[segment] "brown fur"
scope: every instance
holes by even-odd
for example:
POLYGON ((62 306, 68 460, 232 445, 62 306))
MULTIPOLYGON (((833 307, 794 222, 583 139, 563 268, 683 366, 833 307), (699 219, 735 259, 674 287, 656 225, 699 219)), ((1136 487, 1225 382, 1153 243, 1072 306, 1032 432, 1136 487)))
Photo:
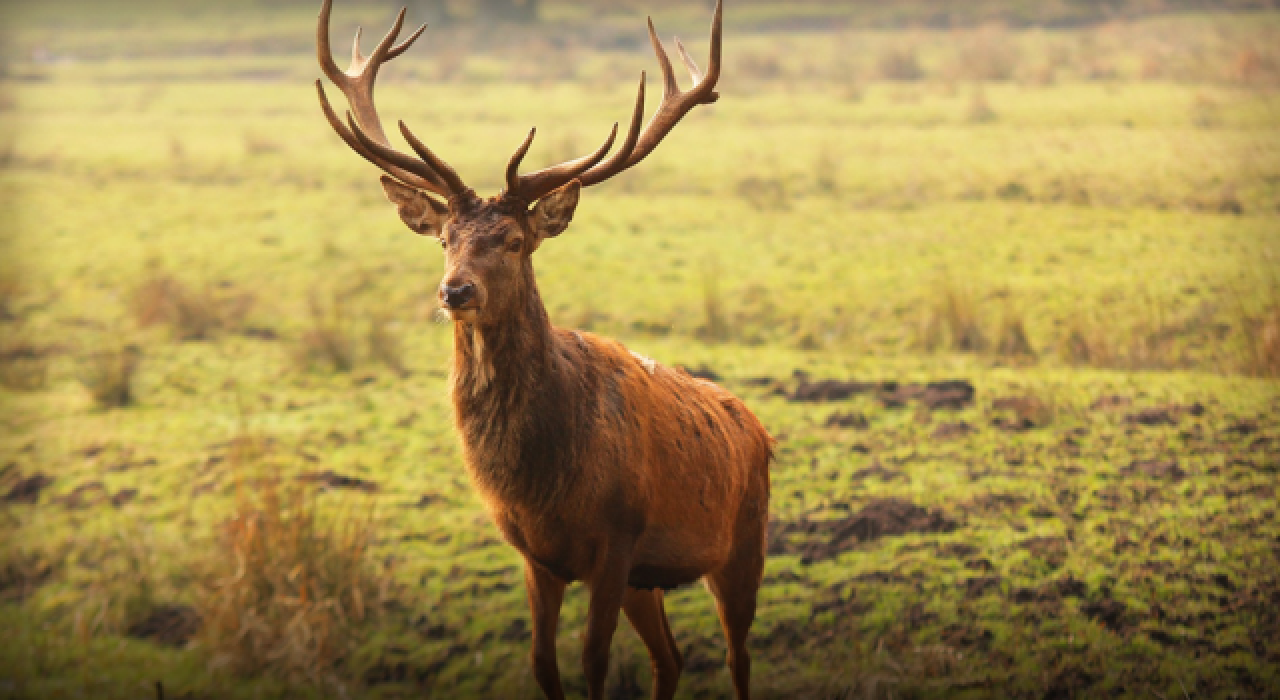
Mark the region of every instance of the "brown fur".
POLYGON ((475 202, 440 226, 447 256, 444 286, 475 285, 478 299, 455 324, 451 392, 467 470, 506 540, 527 558, 531 605, 535 612, 535 665, 537 678, 549 697, 562 697, 554 663, 554 636, 545 636, 567 583, 583 580, 592 590, 585 659, 591 698, 602 692, 609 642, 619 609, 625 610, 651 651, 657 671, 654 697, 671 697, 681 664, 662 609, 661 592, 705 577, 722 610, 740 697, 747 697, 746 637, 764 564, 772 439, 742 401, 716 385, 637 356, 618 343, 589 333, 553 328, 538 293, 531 254, 543 240, 564 230, 576 204, 576 182, 526 212, 501 198, 475 202))
POLYGON ((373 103, 373 87, 380 65, 406 51, 426 25, 396 46, 406 10, 367 58, 360 52, 358 33, 351 68, 342 72, 333 60, 328 38, 332 0, 323 0, 317 26, 317 57, 326 75, 344 93, 352 109, 344 123, 333 109, 319 80, 315 87, 326 119, 346 144, 386 172, 381 185, 405 224, 417 234, 439 238, 447 254, 439 300, 455 323, 452 398, 468 471, 506 539, 524 555, 533 626, 534 677, 549 698, 563 698, 555 652, 555 633, 566 584, 583 580, 591 590, 583 657, 590 699, 603 698, 610 643, 620 611, 625 613, 651 653, 655 699, 672 698, 683 663, 665 614, 661 591, 702 578, 714 596, 728 642, 728 659, 738 700, 749 697, 750 661, 745 647, 764 566, 772 439, 743 403, 717 386, 635 356, 613 340, 552 327, 537 290, 531 256, 547 239, 560 235, 571 223, 581 188, 602 182, 642 161, 692 108, 718 100, 723 21, 722 3, 717 2, 712 22, 710 62, 704 75, 680 47, 695 84, 689 91, 680 91, 668 57, 650 22, 650 38, 663 73, 663 102, 643 129, 644 80, 640 84, 630 126, 617 151, 607 158, 618 130, 592 155, 525 175, 518 169, 535 136, 533 130, 508 163, 505 194, 483 201, 401 121, 401 132, 419 158, 391 149, 373 103))

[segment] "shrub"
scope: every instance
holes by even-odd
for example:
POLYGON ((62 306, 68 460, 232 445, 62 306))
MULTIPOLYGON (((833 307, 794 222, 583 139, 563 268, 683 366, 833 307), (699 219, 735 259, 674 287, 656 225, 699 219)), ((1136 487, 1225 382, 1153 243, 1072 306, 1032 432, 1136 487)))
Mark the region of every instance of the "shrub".
POLYGON ((38 390, 46 385, 48 376, 50 348, 40 346, 26 336, 23 330, 7 332, 0 339, 0 385, 10 389, 27 391, 38 390))
POLYGON ((966 120, 970 123, 988 123, 996 120, 998 116, 992 108, 987 100, 984 89, 976 88, 966 110, 966 120))
POLYGON ((371 316, 367 341, 371 357, 385 365, 402 378, 408 376, 409 372, 404 362, 403 341, 401 335, 394 329, 394 318, 387 312, 377 312, 371 316))
POLYGON ((1031 342, 1021 315, 1011 309, 1007 309, 997 330, 995 342, 995 351, 999 356, 1016 360, 1036 360, 1037 354, 1031 342))
POLYGON ((203 623, 199 637, 213 667, 244 675, 268 674, 296 683, 330 685, 357 673, 353 659, 365 632, 380 620, 390 603, 394 586, 389 564, 378 563, 369 551, 375 539, 374 519, 346 517, 325 521, 318 515, 315 501, 301 484, 285 485, 277 472, 251 482, 242 480, 234 514, 217 528, 214 546, 202 577, 204 582, 197 606, 203 623))
POLYGON ((314 368, 319 365, 338 372, 352 371, 356 363, 356 343, 354 330, 346 315, 343 303, 338 298, 325 305, 317 295, 313 294, 310 300, 309 325, 300 336, 297 354, 298 363, 305 367, 314 368))
POLYGON ((101 349, 92 353, 83 362, 79 376, 79 380, 89 391, 97 404, 103 408, 125 407, 135 403, 134 379, 142 356, 141 348, 133 344, 127 344, 101 349))
POLYGON ((1019 60, 1018 48, 1002 28, 986 28, 972 34, 959 48, 951 72, 956 79, 978 81, 1004 81, 1012 78, 1017 68, 1019 60))
POLYGON ((172 276, 154 268, 147 277, 134 291, 131 298, 132 311, 139 325, 148 326, 163 323, 169 325, 178 339, 184 341, 211 340, 218 332, 233 330, 241 326, 252 305, 252 296, 245 294, 218 293, 210 285, 198 290, 193 290, 172 276))
POLYGON ((877 72, 882 79, 890 81, 915 81, 923 79, 925 75, 920 65, 914 48, 904 47, 889 47, 878 56, 876 64, 877 72))
POLYGON ((928 302, 921 331, 920 344, 925 350, 935 350, 943 348, 959 352, 984 352, 989 348, 987 338, 982 330, 978 306, 972 294, 946 280, 936 287, 933 298, 928 302))
POLYGON ((1251 376, 1267 378, 1280 378, 1280 304, 1272 306, 1257 316, 1245 317, 1242 327, 1245 341, 1245 353, 1242 371, 1251 376))

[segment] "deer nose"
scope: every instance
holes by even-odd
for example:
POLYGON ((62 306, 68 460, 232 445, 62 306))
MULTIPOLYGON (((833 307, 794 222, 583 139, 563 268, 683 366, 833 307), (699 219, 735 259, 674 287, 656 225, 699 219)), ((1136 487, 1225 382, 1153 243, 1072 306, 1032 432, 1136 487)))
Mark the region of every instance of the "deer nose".
POLYGON ((466 283, 459 286, 450 286, 446 284, 441 284, 439 292, 441 300, 445 306, 451 309, 459 309, 475 298, 476 294, 476 288, 474 284, 470 283, 466 283))

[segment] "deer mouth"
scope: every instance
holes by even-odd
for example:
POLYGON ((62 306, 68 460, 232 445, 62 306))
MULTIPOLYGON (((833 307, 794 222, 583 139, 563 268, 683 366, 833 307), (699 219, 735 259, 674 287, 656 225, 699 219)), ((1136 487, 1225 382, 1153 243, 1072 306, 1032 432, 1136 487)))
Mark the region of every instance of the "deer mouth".
POLYGON ((444 310, 451 320, 455 322, 475 322, 479 311, 478 307, 467 307, 465 308, 444 308, 444 310))

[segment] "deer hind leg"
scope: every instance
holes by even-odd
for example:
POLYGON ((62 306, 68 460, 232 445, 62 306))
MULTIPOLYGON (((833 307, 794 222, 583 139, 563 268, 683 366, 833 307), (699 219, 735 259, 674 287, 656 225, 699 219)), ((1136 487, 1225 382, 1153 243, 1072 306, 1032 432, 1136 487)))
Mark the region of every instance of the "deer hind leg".
POLYGON ((651 696, 654 700, 669 700, 674 697, 683 666, 683 662, 671 636, 663 607, 662 590, 650 590, 628 589, 623 600, 623 610, 631 624, 644 643, 650 655, 653 674, 653 688, 651 696))
POLYGON ((747 542, 740 541, 735 548, 735 554, 724 568, 707 576, 706 583, 716 600, 718 613, 726 636, 729 664, 737 699, 746 700, 750 699, 750 660, 746 646, 747 637, 755 615, 758 590, 761 582, 764 565, 764 537, 763 532, 748 538, 747 542))
POLYGON ((548 700, 563 700, 564 696, 556 656, 556 630, 565 588, 564 583, 536 564, 529 562, 526 566, 526 582, 533 623, 532 664, 536 681, 548 700))

